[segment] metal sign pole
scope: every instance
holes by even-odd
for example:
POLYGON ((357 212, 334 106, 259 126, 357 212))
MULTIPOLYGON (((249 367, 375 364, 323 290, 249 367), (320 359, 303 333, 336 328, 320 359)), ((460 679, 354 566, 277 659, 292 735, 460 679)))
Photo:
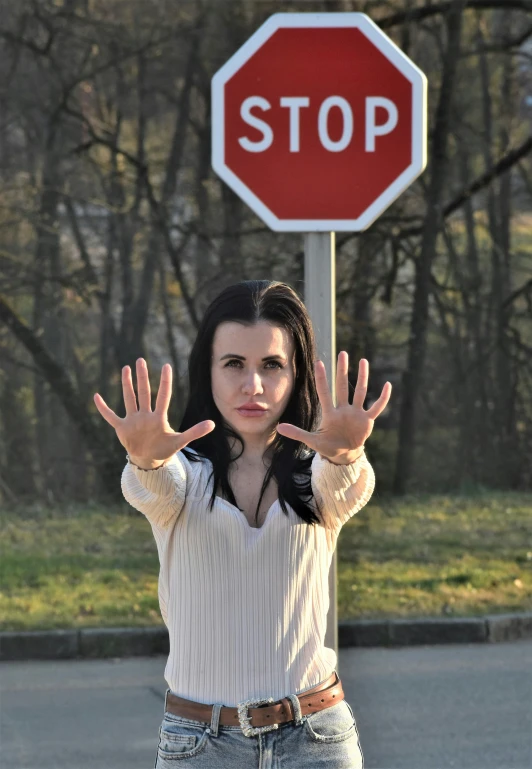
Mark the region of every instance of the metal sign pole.
MULTIPOLYGON (((336 357, 335 252, 335 232, 330 232, 304 233, 304 291, 305 304, 309 312, 316 337, 318 357, 324 362, 334 405, 336 406, 336 357)), ((329 573, 329 586, 330 602, 325 639, 325 645, 335 651, 337 658, 337 671, 339 676, 337 600, 337 554, 335 549, 329 573)))

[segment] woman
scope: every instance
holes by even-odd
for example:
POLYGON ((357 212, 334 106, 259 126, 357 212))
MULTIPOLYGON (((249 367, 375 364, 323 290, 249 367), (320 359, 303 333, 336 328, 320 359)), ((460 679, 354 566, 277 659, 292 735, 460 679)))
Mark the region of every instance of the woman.
POLYGON ((337 407, 333 404, 323 363, 318 360, 310 317, 298 295, 285 283, 266 281, 243 281, 224 290, 207 309, 189 358, 189 398, 178 433, 166 421, 172 386, 171 365, 164 364, 154 412, 145 360, 136 360, 138 406, 128 365, 121 371, 126 415, 120 419, 96 393, 95 404, 128 452, 122 479, 122 490, 127 501, 146 516, 152 528, 160 559, 159 598, 162 616, 169 630, 170 651, 164 675, 168 686, 154 769, 175 769, 177 760, 197 769, 359 769, 364 765, 353 710, 344 698, 334 650, 324 647, 328 601, 328 573, 340 528, 369 501, 376 480, 363 446, 390 397, 391 385, 387 382, 379 399, 364 412, 369 363, 361 359, 352 406, 349 402, 348 357, 342 350, 337 362, 337 407))

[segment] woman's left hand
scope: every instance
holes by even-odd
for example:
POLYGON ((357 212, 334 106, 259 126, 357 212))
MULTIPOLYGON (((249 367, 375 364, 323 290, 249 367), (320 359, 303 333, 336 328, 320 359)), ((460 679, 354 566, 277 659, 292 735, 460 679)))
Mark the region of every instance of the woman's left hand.
POLYGON ((334 406, 327 380, 325 365, 319 359, 315 364, 316 387, 321 406, 322 414, 321 424, 316 432, 309 432, 288 423, 280 423, 276 430, 282 435, 304 443, 322 456, 337 464, 347 464, 355 460, 362 452, 365 442, 372 432, 375 420, 385 408, 390 398, 392 387, 391 382, 386 382, 379 398, 366 412, 362 407, 366 397, 369 369, 369 362, 365 359, 360 360, 357 381, 352 404, 349 404, 348 373, 348 353, 342 350, 338 355, 336 383, 337 407, 334 406))

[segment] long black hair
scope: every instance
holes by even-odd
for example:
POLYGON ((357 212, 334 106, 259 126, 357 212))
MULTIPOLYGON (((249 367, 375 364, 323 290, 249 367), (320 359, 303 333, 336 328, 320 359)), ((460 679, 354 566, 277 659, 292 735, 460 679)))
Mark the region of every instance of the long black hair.
MULTIPOLYGON (((210 419, 217 425, 211 432, 189 444, 197 453, 183 449, 185 456, 191 461, 201 461, 202 456, 212 462, 213 489, 209 505, 211 512, 218 487, 232 505, 238 506, 228 480, 228 471, 231 460, 230 436, 241 442, 244 451, 244 442, 241 436, 225 422, 213 399, 211 381, 211 358, 216 327, 222 322, 233 321, 249 326, 261 321, 286 329, 293 339, 295 350, 295 380, 291 397, 279 421, 290 423, 307 431, 317 430, 320 405, 315 383, 314 364, 316 357, 316 342, 310 318, 304 304, 293 288, 283 282, 264 280, 246 280, 228 287, 212 301, 206 310, 189 356, 188 368, 189 382, 189 397, 178 432, 183 432, 199 422, 210 419)), ((288 515, 286 503, 308 524, 320 523, 315 511, 321 512, 316 500, 314 509, 310 505, 313 496, 310 471, 314 453, 304 443, 277 434, 267 449, 273 456, 264 480, 256 510, 256 521, 262 498, 272 476, 276 478, 280 505, 284 513, 288 515)))

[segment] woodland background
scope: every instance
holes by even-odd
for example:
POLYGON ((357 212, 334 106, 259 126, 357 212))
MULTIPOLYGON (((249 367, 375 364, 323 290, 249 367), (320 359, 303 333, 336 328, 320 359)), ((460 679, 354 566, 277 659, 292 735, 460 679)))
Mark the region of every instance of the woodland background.
POLYGON ((52 505, 65 501, 119 499, 125 451, 93 405, 95 391, 122 416, 121 367, 145 356, 156 392, 163 363, 171 362, 175 375, 169 422, 176 428, 187 397, 187 354, 206 305, 225 285, 247 278, 271 278, 288 282, 304 296, 302 236, 271 232, 211 171, 210 81, 213 74, 271 13, 282 11, 359 11, 367 13, 426 74, 429 85, 429 164, 423 175, 363 234, 337 234, 337 347, 350 353, 350 380, 354 385, 360 356, 371 363, 367 408, 387 379, 394 385, 391 403, 377 422, 367 448, 382 490, 400 496, 409 491, 531 490, 532 484, 532 0, 404 0, 281 2, 257 0, 0 0, 0 502, 5 505, 38 499, 52 505))

